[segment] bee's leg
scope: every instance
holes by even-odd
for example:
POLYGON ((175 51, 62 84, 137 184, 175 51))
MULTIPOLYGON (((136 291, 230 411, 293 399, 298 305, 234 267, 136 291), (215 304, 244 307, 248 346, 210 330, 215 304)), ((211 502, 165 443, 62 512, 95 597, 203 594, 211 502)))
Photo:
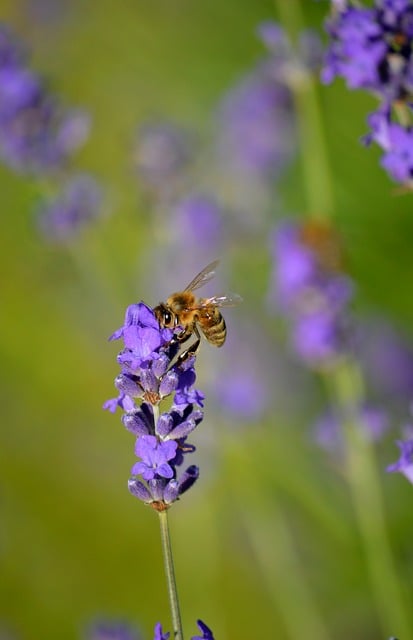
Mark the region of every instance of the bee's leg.
POLYGON ((183 342, 189 339, 189 338, 193 333, 196 337, 196 340, 187 348, 182 351, 179 355, 177 359, 175 364, 179 365, 186 361, 189 358, 196 356, 199 350, 201 339, 198 328, 195 325, 190 333, 184 338, 183 342))

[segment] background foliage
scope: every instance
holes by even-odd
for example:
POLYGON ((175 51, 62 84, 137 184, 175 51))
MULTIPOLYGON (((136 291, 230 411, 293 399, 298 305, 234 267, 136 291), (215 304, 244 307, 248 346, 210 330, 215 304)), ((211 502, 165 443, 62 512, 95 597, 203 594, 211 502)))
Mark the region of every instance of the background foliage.
MULTIPOLYGON (((140 189, 131 161, 135 129, 149 118, 167 118, 194 129, 206 146, 214 133, 214 112, 221 97, 264 53, 254 31, 260 20, 278 17, 273 3, 267 0, 141 1, 112 2, 0 0, 1 15, 30 46, 33 66, 69 104, 85 106, 94 117, 91 139, 76 156, 76 167, 94 172, 106 185, 106 214, 71 243, 58 247, 43 240, 35 224, 40 185, 0 166, 0 191, 2 195, 0 352, 2 379, 0 581, 0 629, 19 640, 81 638, 86 625, 97 617, 131 620, 150 638, 155 620, 169 621, 157 526, 153 512, 134 501, 125 488, 133 458, 132 439, 115 416, 101 411, 102 402, 113 395, 116 347, 106 339, 122 322, 125 305, 143 298, 150 305, 180 285, 170 271, 161 279, 162 254, 169 249, 160 218, 154 227, 151 206, 140 189)), ((196 439, 201 477, 196 487, 171 511, 171 523, 185 628, 192 629, 198 616, 213 628, 217 638, 314 638, 319 624, 329 638, 383 638, 348 490, 338 463, 317 448, 311 435, 313 423, 326 406, 325 391, 315 376, 301 369, 289 355, 282 323, 266 314, 265 300, 270 276, 270 258, 267 243, 256 238, 250 245, 234 228, 222 255, 211 248, 211 260, 220 257, 230 288, 243 294, 245 305, 228 314, 228 326, 246 324, 246 339, 252 349, 270 325, 274 349, 284 358, 267 380, 276 401, 260 420, 238 423, 207 402, 205 420, 196 439)), ((356 312, 368 326, 379 316, 412 339, 413 303, 411 298, 413 217, 411 195, 399 193, 378 165, 378 152, 359 145, 372 99, 349 91, 338 81, 332 86, 318 88, 336 200, 335 222, 343 236, 348 268, 357 285, 356 312)), ((411 533, 411 487, 402 477, 384 475, 385 466, 398 457, 393 440, 400 436, 400 421, 409 419, 409 394, 391 405, 392 430, 378 448, 389 533, 401 582, 406 585, 412 568, 411 533)), ((284 206, 276 199, 272 213, 274 221, 290 212, 300 216, 306 208, 299 157, 280 185, 284 206)), ((199 360, 205 362, 199 380, 219 379, 225 353, 204 345, 199 360)), ((328 3, 304 3, 306 25, 321 29, 328 3)), ((193 246, 175 255, 177 272, 192 277, 193 246)))

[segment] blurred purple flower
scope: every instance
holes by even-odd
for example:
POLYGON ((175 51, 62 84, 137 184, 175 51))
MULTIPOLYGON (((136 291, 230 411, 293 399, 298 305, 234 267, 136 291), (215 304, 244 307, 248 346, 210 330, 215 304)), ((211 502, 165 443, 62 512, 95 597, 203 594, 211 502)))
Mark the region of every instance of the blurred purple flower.
POLYGON ((396 443, 400 450, 400 456, 399 460, 395 463, 387 467, 387 472, 401 472, 413 485, 413 440, 409 440, 405 441, 397 441, 396 443))
POLYGON ((167 462, 175 457, 177 447, 177 443, 169 440, 165 442, 159 441, 155 436, 147 435, 142 435, 136 440, 135 449, 135 454, 141 458, 141 462, 135 463, 131 471, 132 475, 141 475, 146 481, 151 480, 156 476, 169 479, 173 477, 173 469, 167 462))
POLYGON ((100 185, 92 176, 81 174, 73 177, 64 187, 61 193, 55 199, 43 204, 40 211, 39 220, 39 225, 45 237, 54 241, 63 242, 73 237, 80 229, 99 216, 102 200, 102 193, 100 185))
POLYGON ((243 174, 246 179, 272 179, 281 173, 291 160, 295 149, 294 137, 292 101, 290 92, 286 86, 274 78, 270 63, 267 61, 257 66, 255 70, 243 79, 225 96, 219 109, 218 159, 225 171, 230 168, 243 174))
POLYGON ((413 346, 408 337, 384 321, 376 318, 370 318, 364 323, 359 323, 357 343, 357 352, 366 376, 375 392, 381 396, 385 396, 387 403, 394 401, 400 405, 400 399, 403 403, 411 401, 413 386, 413 346))
POLYGON ((234 418, 238 420, 254 420, 261 416, 265 411, 268 406, 269 398, 269 392, 267 385, 257 364, 256 370, 251 366, 248 368, 240 369, 222 377, 215 389, 217 401, 221 411, 227 413, 234 418))
MULTIPOLYGON (((340 418, 336 413, 330 412, 319 419, 316 423, 314 431, 316 441, 322 448, 331 453, 337 453, 343 448, 344 440, 340 418)), ((358 419, 358 425, 362 428, 364 437, 372 442, 380 440, 389 428, 389 422, 388 417, 384 411, 379 408, 369 405, 365 405, 360 409, 358 419)))
POLYGON ((321 40, 318 33, 314 30, 304 30, 298 35, 298 39, 294 46, 284 29, 280 24, 271 20, 267 20, 259 24, 257 30, 258 35, 268 50, 274 57, 273 64, 276 77, 288 83, 294 75, 296 76, 306 70, 311 71, 320 69, 323 59, 323 48, 321 40))
POLYGON ((218 246, 222 243, 223 227, 223 215, 220 207, 214 198, 204 193, 193 193, 176 203, 171 212, 171 222, 175 230, 181 234, 181 238, 184 243, 195 243, 201 250, 205 248, 209 254, 213 248, 218 246))
POLYGON ((88 136, 90 125, 89 116, 81 110, 72 110, 64 108, 54 96, 49 93, 43 81, 26 67, 26 58, 11 32, 4 25, 0 25, 0 158, 12 169, 19 172, 33 174, 46 173, 61 168, 76 149, 82 145, 88 136))
POLYGON ((310 222, 305 224, 286 222, 277 227, 271 239, 274 264, 269 295, 270 304, 275 307, 279 306, 283 314, 288 318, 291 328, 293 348, 302 360, 313 366, 323 366, 342 353, 348 345, 346 308, 353 294, 353 286, 349 278, 337 269, 339 248, 335 243, 334 231, 319 223, 310 222))
POLYGON ((128 624, 120 622, 99 621, 91 626, 87 633, 87 640, 139 640, 140 634, 128 624))

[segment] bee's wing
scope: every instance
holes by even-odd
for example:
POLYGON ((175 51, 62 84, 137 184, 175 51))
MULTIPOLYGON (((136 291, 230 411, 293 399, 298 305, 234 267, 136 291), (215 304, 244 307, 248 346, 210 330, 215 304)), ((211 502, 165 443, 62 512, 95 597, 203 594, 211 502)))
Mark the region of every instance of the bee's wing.
POLYGON ((209 298, 202 299, 200 306, 201 308, 207 306, 212 305, 218 307, 230 307, 235 306, 242 302, 243 300, 241 296, 235 293, 230 293, 226 295, 217 296, 213 296, 209 298))
POLYGON ((199 288, 211 280, 215 275, 215 270, 219 262, 220 261, 216 260, 206 266, 190 283, 185 289, 185 291, 192 291, 199 288))

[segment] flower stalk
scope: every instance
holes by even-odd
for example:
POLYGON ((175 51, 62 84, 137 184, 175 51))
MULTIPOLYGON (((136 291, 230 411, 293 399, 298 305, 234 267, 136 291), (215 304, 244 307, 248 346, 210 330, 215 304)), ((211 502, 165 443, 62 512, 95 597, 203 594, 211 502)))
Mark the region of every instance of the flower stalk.
MULTIPOLYGON (((173 331, 160 326, 153 309, 142 302, 129 306, 126 312, 124 325, 111 336, 112 340, 123 339, 124 347, 117 357, 122 371, 116 378, 115 385, 119 393, 118 397, 105 402, 104 408, 113 412, 120 407, 124 411, 122 421, 126 429, 136 435, 135 454, 141 459, 133 465, 128 485, 131 494, 158 512, 165 570, 174 636, 175 640, 183 640, 183 634, 168 520, 168 510, 197 480, 199 473, 198 466, 191 465, 181 472, 181 467, 187 455, 195 451, 195 447, 187 442, 187 437, 203 419, 202 411, 204 395, 193 387, 196 379, 194 356, 178 357, 180 344, 173 331), (161 412, 165 399, 168 409, 161 412)), ((202 633, 202 639, 213 640, 212 631, 201 621, 197 621, 202 633)), ((159 622, 155 628, 155 640, 167 640, 171 634, 163 632, 159 622)))
MULTIPOLYGON (((358 361, 351 355, 344 355, 333 360, 327 368, 321 369, 332 404, 336 406, 343 425, 345 446, 345 470, 364 550, 367 567, 380 619, 384 630, 395 629, 400 637, 411 637, 410 625, 400 582, 396 571, 385 519, 385 511, 379 473, 372 444, 363 435, 363 426, 360 419, 360 408, 364 403, 364 385, 358 361)), ((330 217, 333 213, 332 183, 318 102, 315 98, 314 86, 308 82, 307 86, 291 86, 295 96, 301 131, 304 135, 302 156, 304 165, 305 184, 308 201, 308 211, 313 219, 315 213, 330 217), (315 131, 318 135, 306 136, 305 131, 315 131)), ((278 0, 277 4, 285 26, 295 32, 302 22, 300 13, 301 7, 298 1, 288 2, 288 11, 284 11, 286 3, 278 0)))
POLYGON ((167 585, 174 637, 177 640, 183 640, 183 633, 178 595, 175 574, 172 549, 170 535, 168 519, 168 509, 158 511, 160 527, 162 547, 167 585))

